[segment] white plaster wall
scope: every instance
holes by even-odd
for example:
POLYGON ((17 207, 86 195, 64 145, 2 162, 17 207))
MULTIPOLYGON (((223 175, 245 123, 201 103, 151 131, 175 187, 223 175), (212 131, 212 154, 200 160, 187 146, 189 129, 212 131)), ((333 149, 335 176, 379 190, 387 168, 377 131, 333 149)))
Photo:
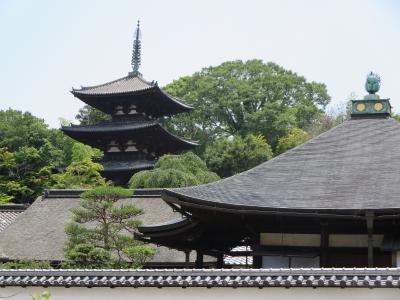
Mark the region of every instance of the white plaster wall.
POLYGON ((31 295, 37 293, 47 290, 52 294, 52 300, 108 300, 133 299, 148 300, 152 299, 175 300, 221 300, 225 299, 234 300, 241 300, 264 299, 273 300, 277 299, 282 300, 287 300, 291 299, 296 300, 357 300, 382 299, 389 300, 394 299, 398 300, 400 296, 400 290, 397 288, 377 288, 373 289, 363 288, 347 288, 343 289, 337 288, 292 288, 288 289, 282 288, 266 288, 262 289, 254 288, 213 288, 209 289, 205 288, 164 288, 160 289, 156 288, 91 288, 50 288, 46 289, 42 288, 33 288, 7 287, 0 289, 0 299, 6 298, 12 300, 31 300, 31 295))
POLYGON ((400 251, 396 251, 395 254, 396 259, 395 257, 396 260, 396 267, 400 267, 400 251))
MULTIPOLYGON (((298 246, 319 247, 321 242, 321 236, 318 234, 307 234, 285 233, 260 233, 260 245, 281 246, 298 246)), ((366 235, 335 234, 329 234, 329 247, 368 247, 368 236, 366 235)), ((374 247, 379 247, 382 243, 384 236, 382 235, 373 235, 373 241, 374 247)))

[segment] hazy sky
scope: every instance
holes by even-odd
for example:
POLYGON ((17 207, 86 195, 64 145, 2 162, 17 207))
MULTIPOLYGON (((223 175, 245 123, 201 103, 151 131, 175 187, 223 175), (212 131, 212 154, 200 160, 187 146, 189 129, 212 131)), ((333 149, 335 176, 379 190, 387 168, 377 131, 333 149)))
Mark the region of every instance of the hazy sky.
POLYGON ((390 97, 394 109, 400 113, 400 0, 328 1, 297 0, 287 1, 182 0, 146 1, 118 0, 108 1, 0 0, 0 109, 12 108, 29 111, 42 118, 53 127, 59 127, 59 116, 73 121, 78 109, 84 105, 69 93, 72 87, 96 85, 125 76, 130 70, 130 62, 133 35, 137 19, 142 21, 142 64, 141 71, 147 80, 157 80, 161 86, 185 75, 189 75, 206 66, 217 65, 228 60, 256 58, 277 63, 304 76, 309 80, 326 83, 333 103, 343 102, 353 91, 360 97, 365 94, 363 87, 367 72, 373 70, 382 76, 381 97, 390 97))

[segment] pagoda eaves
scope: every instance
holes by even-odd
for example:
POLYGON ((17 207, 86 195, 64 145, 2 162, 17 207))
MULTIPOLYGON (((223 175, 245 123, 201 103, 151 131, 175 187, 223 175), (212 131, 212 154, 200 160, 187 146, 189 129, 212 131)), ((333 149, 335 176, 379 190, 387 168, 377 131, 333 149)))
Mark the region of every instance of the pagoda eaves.
POLYGON ((190 106, 185 104, 180 100, 162 91, 155 82, 148 82, 138 75, 136 76, 128 75, 128 76, 100 85, 89 87, 83 87, 80 89, 73 89, 71 93, 85 103, 98 109, 108 114, 113 114, 117 104, 123 106, 126 104, 125 110, 129 110, 131 105, 135 105, 135 110, 140 113, 144 112, 150 114, 155 117, 169 116, 184 112, 188 112, 194 109, 190 106))
POLYGON ((63 132, 72 138, 86 144, 104 151, 108 151, 110 146, 110 142, 115 141, 122 149, 130 140, 135 142, 135 146, 139 148, 151 148, 150 152, 156 152, 157 157, 167 153, 178 153, 184 150, 189 150, 199 146, 196 142, 176 136, 165 129, 156 121, 138 122, 109 122, 95 125, 77 126, 62 127, 63 132))

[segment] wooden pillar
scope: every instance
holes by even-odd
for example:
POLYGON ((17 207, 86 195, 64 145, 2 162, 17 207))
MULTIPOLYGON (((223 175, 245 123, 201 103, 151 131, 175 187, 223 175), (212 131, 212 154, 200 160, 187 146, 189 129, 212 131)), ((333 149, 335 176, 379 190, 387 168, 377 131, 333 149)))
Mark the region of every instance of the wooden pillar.
POLYGON ((203 252, 199 250, 196 250, 196 255, 195 268, 202 269, 203 267, 203 252))
POLYGON ((329 239, 328 224, 326 223, 321 223, 321 233, 320 252, 320 267, 329 267, 329 239))
POLYGON ((222 269, 224 265, 224 256, 225 255, 222 254, 218 255, 217 259, 217 263, 216 268, 218 269, 222 269))
MULTIPOLYGON (((255 269, 262 268, 262 255, 253 255, 253 263, 252 268, 257 268, 255 269)), ((253 246, 253 251, 257 250, 261 246, 260 243, 260 234, 261 233, 257 232, 254 238, 254 242, 255 246, 253 246)))
POLYGON ((373 247, 373 228, 374 216, 374 212, 372 211, 367 211, 365 215, 366 215, 367 232, 368 236, 368 267, 371 268, 374 266, 373 247))
POLYGON ((192 251, 188 250, 185 250, 185 268, 190 268, 190 252, 192 251))

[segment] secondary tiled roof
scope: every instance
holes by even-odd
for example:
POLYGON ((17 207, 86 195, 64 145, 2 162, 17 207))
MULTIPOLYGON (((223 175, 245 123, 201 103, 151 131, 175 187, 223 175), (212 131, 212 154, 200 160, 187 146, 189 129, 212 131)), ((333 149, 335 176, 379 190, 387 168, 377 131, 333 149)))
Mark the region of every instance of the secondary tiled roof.
POLYGON ((159 287, 180 287, 184 288, 197 287, 230 287, 234 288, 249 287, 265 288, 270 287, 308 287, 367 288, 400 288, 400 269, 394 269, 235 269, 188 269, 180 270, 162 269, 160 270, 32 270, 0 270, 0 286, 37 286, 46 287, 50 286, 73 287, 159 287))
POLYGON ((321 135, 277 157, 243 173, 212 183, 199 186, 166 190, 167 200, 172 202, 178 199, 182 205, 200 205, 204 207, 236 210, 242 213, 258 211, 294 211, 328 213, 334 210, 353 212, 368 209, 400 209, 400 202, 398 197, 400 190, 400 123, 393 119, 379 118, 363 118, 349 120, 321 135))
MULTIPOLYGON (((70 209, 78 207, 81 200, 78 195, 84 190, 75 191, 68 190, 50 190, 42 197, 38 197, 34 203, 22 214, 4 230, 0 234, 0 258, 5 259, 20 259, 25 258, 39 260, 61 261, 65 258, 63 249, 66 241, 65 228, 68 223, 72 220, 72 214, 70 209)), ((155 224, 177 218, 179 215, 172 210, 160 197, 151 192, 147 195, 142 195, 141 191, 136 191, 138 195, 128 199, 123 199, 118 203, 127 204, 132 204, 143 209, 144 214, 138 217, 145 224, 155 224)), ((167 263, 185 263, 185 256, 183 252, 170 249, 163 247, 157 247, 157 254, 150 264, 165 265, 170 265, 167 263)))
POLYGON ((13 204, 9 204, 11 205, 0 205, 0 232, 2 231, 12 223, 19 215, 25 211, 26 207, 23 205, 13 204))
POLYGON ((153 82, 149 82, 145 80, 139 76, 127 76, 107 83, 95 86, 87 87, 83 87, 80 89, 73 89, 72 93, 79 95, 99 95, 120 94, 138 92, 150 89, 156 86, 153 82))

